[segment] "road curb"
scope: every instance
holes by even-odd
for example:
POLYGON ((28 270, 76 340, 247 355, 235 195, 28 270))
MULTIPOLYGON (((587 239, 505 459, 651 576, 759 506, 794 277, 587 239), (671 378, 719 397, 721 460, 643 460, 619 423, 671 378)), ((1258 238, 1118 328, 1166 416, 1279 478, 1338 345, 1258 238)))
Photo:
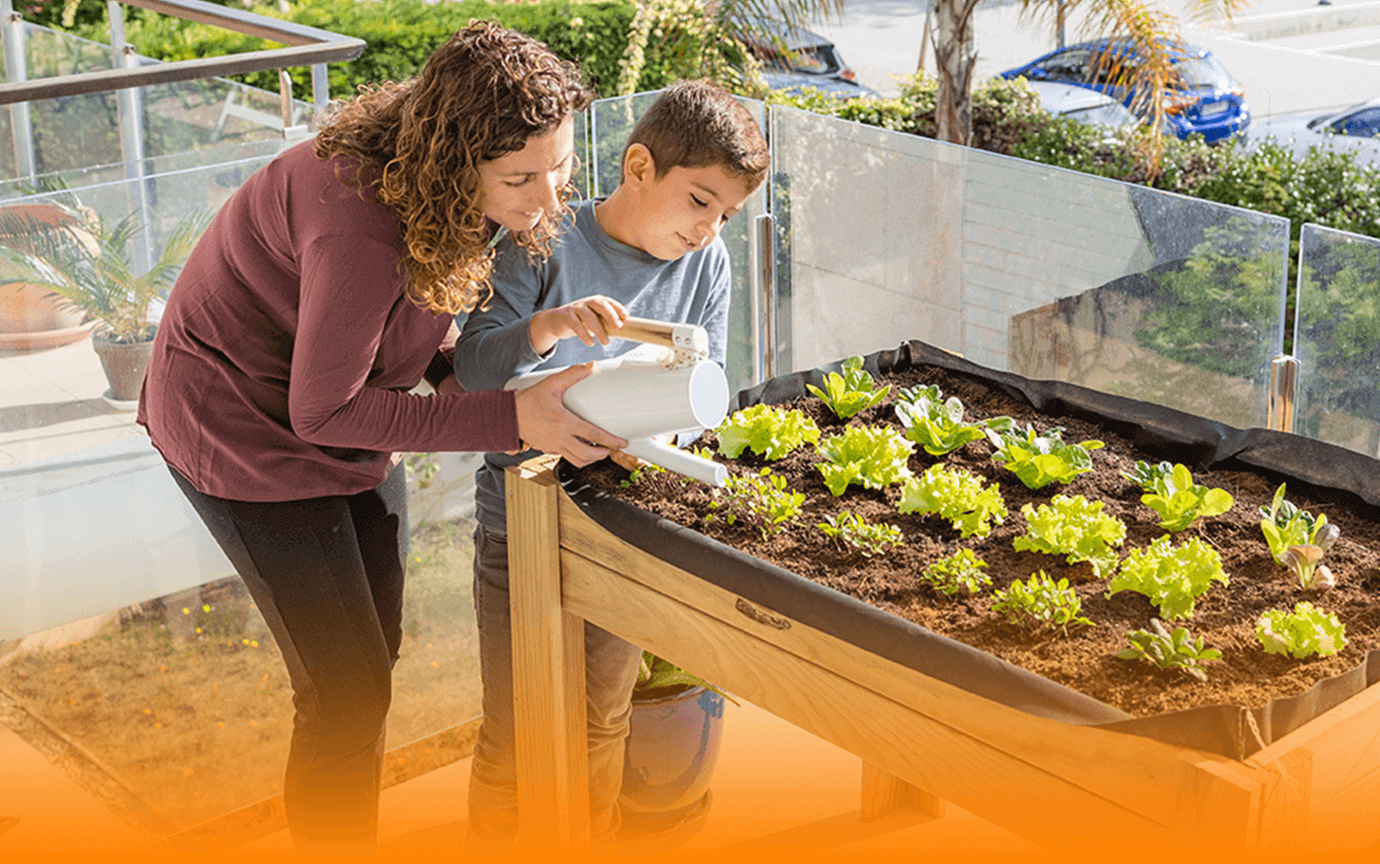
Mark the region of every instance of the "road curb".
POLYGON ((1380 25, 1380 1, 1342 6, 1321 6, 1317 8, 1236 18, 1225 26, 1228 30, 1250 41, 1260 41, 1362 26, 1380 25))

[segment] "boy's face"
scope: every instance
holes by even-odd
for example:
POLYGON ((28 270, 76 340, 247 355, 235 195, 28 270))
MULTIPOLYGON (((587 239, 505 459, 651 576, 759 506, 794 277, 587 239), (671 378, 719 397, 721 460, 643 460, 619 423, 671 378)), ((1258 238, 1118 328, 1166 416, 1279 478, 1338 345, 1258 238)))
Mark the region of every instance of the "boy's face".
POLYGON ((544 212, 554 213, 560 210, 559 192, 569 182, 574 165, 574 149, 573 120, 569 117, 548 134, 530 136, 522 149, 480 164, 480 206, 487 217, 515 232, 530 230, 535 227, 544 212))
MULTIPOLYGON (((689 252, 703 248, 713 241, 729 218, 740 211, 751 191, 743 181, 718 164, 695 168, 674 167, 658 180, 648 152, 643 171, 629 170, 623 182, 631 182, 639 206, 637 224, 629 227, 629 234, 636 241, 631 244, 658 258, 669 261, 676 260, 689 252)), ((629 169, 636 169, 635 160, 629 160, 629 169)))

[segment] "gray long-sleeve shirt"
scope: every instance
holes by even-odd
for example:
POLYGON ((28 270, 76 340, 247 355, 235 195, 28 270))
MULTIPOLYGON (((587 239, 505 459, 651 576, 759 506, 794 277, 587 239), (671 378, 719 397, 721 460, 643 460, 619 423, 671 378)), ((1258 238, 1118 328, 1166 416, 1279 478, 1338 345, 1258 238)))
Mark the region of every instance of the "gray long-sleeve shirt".
MULTIPOLYGON (((711 360, 724 364, 731 281, 729 256, 721 239, 674 261, 665 261, 609 237, 596 222, 593 200, 578 204, 548 259, 535 267, 525 251, 506 238, 498 244, 491 281, 495 293, 486 310, 475 310, 465 319, 455 354, 456 377, 467 391, 498 389, 516 374, 620 356, 639 344, 614 338, 608 345, 586 346, 575 338, 561 340, 547 357, 536 354, 530 343, 529 324, 534 312, 559 307, 597 293, 621 302, 634 317, 702 325, 708 333, 711 360)), ((489 529, 507 531, 503 469, 532 457, 536 450, 513 456, 489 452, 476 478, 477 520, 489 529)))

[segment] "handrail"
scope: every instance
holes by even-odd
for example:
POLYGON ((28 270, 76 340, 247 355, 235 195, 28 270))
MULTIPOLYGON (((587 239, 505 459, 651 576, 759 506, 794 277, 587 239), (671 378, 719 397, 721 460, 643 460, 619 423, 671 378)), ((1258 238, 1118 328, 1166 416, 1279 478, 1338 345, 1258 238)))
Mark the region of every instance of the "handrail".
POLYGON ((211 77, 260 71, 267 69, 348 61, 360 57, 366 45, 364 40, 197 0, 117 0, 122 3, 283 43, 293 47, 155 64, 143 67, 123 68, 5 83, 0 84, 0 105, 211 77))

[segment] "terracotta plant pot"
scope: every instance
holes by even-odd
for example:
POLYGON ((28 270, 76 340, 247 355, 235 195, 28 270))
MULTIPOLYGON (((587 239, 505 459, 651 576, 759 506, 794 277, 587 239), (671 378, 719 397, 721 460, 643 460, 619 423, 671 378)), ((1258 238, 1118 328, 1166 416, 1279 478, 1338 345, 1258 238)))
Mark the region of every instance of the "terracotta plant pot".
MULTIPOLYGON (((83 323, 84 311, 53 296, 47 289, 27 284, 0 285, 0 349, 21 350, 62 345, 77 341, 89 335, 95 323, 83 323)), ((34 205, 11 205, 5 209, 19 216, 54 225, 72 222, 61 209, 53 205, 38 204, 34 205)), ((25 238, 0 236, 0 244, 32 252, 25 238)))
MULTIPOLYGON (((121 343, 109 341, 104 333, 95 333, 92 338, 92 345, 100 359, 110 388, 105 395, 107 401, 115 403, 136 403, 139 398, 145 372, 150 360, 153 343, 151 337, 145 341, 130 343, 121 343)), ((128 409, 131 405, 123 404, 115 407, 128 409)))

